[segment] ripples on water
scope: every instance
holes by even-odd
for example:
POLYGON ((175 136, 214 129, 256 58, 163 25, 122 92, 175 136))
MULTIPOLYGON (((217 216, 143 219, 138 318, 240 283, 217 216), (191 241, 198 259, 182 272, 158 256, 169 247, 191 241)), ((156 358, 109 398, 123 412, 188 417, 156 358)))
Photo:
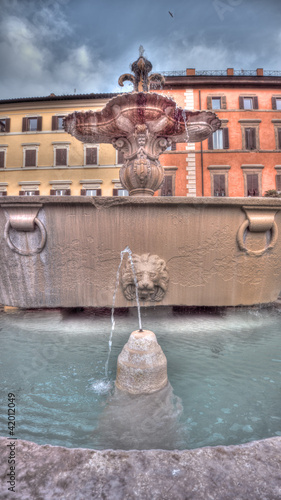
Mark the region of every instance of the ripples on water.
POLYGON ((58 311, 20 312, 0 315, 0 375, 2 394, 1 421, 2 435, 6 435, 6 394, 13 391, 16 395, 16 437, 33 441, 42 444, 46 443, 71 447, 142 449, 150 448, 181 449, 222 444, 236 444, 281 434, 281 316, 278 310, 231 310, 222 314, 207 314, 173 315, 171 309, 143 310, 143 326, 154 331, 168 361, 169 386, 154 395, 130 396, 114 390, 117 357, 132 331, 136 329, 138 315, 133 310, 128 317, 117 317, 109 368, 109 378, 104 378, 104 365, 106 360, 110 327, 110 317, 97 317, 84 314, 68 317, 58 311))

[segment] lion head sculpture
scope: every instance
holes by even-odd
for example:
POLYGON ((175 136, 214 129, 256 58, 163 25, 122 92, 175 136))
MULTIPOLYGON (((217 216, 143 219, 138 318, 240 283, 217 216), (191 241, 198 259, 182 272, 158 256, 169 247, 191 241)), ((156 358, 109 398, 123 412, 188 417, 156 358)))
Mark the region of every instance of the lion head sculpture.
MULTIPOLYGON (((168 287, 169 277, 165 261, 158 256, 147 253, 140 255, 133 254, 132 259, 138 285, 138 291, 139 299, 143 301, 153 301, 158 302, 162 300, 168 287)), ((136 290, 133 271, 130 260, 129 259, 122 273, 121 280, 121 285, 125 296, 127 300, 134 300, 136 297, 136 290)))

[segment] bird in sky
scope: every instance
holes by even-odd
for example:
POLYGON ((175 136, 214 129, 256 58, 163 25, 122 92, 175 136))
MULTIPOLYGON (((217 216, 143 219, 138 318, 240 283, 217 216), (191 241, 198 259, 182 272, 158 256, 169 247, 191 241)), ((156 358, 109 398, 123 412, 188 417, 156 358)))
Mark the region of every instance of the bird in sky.
POLYGON ((169 11, 168 11, 171 17, 174 17, 172 13, 169 11))

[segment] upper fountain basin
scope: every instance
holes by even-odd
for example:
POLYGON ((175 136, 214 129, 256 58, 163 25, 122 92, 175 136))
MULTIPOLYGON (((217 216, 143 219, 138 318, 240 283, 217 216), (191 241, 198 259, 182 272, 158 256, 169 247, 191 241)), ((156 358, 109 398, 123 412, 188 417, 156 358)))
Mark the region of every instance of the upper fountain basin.
POLYGON ((134 134, 136 126, 146 124, 150 137, 163 137, 170 138, 174 142, 197 142, 205 139, 220 127, 221 123, 215 113, 204 111, 188 111, 178 107, 174 100, 161 94, 146 92, 134 92, 119 95, 111 99, 101 111, 74 112, 66 117, 64 121, 65 130, 82 142, 91 143, 91 142, 110 143, 117 137, 129 137, 134 134))

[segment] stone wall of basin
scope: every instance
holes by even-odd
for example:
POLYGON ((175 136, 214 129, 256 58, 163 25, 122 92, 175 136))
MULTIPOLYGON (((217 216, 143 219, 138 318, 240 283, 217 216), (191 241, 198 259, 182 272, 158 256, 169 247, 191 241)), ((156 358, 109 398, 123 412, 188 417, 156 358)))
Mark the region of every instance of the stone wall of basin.
MULTIPOLYGON (((197 306, 225 306, 248 305, 273 302, 278 297, 281 287, 281 200, 262 198, 142 198, 41 197, 8 197, 1 200, 0 213, 0 303, 24 308, 55 307, 111 307, 118 266, 120 262, 120 253, 126 246, 130 247, 134 255, 135 270, 139 281, 141 304, 148 306, 174 305, 197 306)), ((135 291, 132 274, 126 263, 125 257, 116 299, 116 307, 135 306, 135 291)))

